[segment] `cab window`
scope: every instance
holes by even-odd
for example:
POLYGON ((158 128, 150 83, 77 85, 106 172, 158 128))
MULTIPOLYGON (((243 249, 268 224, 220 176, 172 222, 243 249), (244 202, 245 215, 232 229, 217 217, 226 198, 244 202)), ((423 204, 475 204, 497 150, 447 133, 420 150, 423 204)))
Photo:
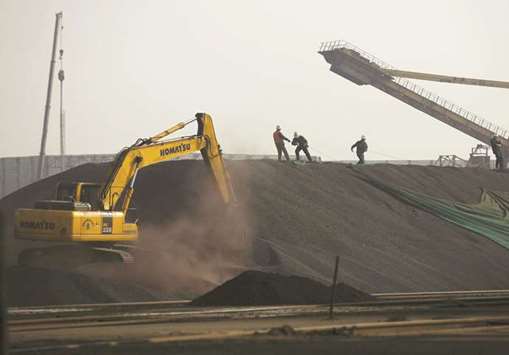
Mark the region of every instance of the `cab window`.
POLYGON ((81 187, 80 200, 82 202, 86 202, 91 204, 93 210, 97 210, 99 207, 99 198, 98 198, 100 190, 100 186, 88 185, 84 185, 81 187))
POLYGON ((63 201, 74 201, 76 186, 75 184, 60 184, 58 188, 56 199, 56 200, 63 201))

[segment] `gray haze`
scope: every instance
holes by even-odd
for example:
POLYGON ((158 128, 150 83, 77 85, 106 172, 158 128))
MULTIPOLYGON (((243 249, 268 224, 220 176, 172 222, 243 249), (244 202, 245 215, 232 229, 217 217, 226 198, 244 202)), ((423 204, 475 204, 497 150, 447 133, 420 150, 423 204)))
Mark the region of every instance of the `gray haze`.
MULTIPOLYGON (((312 153, 328 159, 353 159, 348 147, 364 133, 371 148, 367 159, 435 159, 440 153, 464 156, 477 141, 370 87, 360 87, 330 72, 327 64, 317 51, 320 42, 339 39, 347 40, 401 69, 502 80, 509 80, 508 1, 407 1, 298 1, 121 1, 87 0, 80 1, 0 0, 0 115, 1 123, 0 156, 36 155, 39 148, 55 12, 64 11, 63 49, 66 74, 67 148, 69 154, 113 153, 141 136, 149 136, 179 121, 191 118, 195 112, 204 111, 213 115, 220 140, 226 153, 274 153, 271 132, 278 123, 289 137, 295 130, 309 138, 312 153)), ((508 129, 507 108, 509 90, 423 83, 425 87, 508 129)), ((47 153, 58 153, 58 92, 55 85, 47 153)))

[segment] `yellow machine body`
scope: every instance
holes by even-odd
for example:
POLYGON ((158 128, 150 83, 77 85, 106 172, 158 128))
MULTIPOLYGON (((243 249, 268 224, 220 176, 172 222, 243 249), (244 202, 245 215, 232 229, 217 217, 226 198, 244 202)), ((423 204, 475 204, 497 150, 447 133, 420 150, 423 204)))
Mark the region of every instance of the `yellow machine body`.
POLYGON ((15 237, 23 239, 46 241, 79 242, 135 242, 138 238, 138 232, 137 225, 133 223, 125 223, 124 212, 84 211, 50 210, 42 209, 18 209, 16 214, 15 237))

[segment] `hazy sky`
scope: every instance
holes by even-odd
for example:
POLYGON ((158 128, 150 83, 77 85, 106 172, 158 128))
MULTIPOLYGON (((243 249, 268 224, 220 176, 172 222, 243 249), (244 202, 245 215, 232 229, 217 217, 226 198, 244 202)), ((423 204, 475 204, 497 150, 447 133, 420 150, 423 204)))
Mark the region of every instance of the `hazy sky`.
MULTIPOLYGON (((1 122, 0 157, 36 155, 39 151, 55 12, 64 11, 63 47, 66 76, 64 101, 67 114, 67 152, 73 154, 113 153, 140 137, 150 136, 203 110, 213 116, 219 139, 226 153, 275 153, 271 135, 277 123, 289 137, 295 130, 309 138, 312 153, 328 159, 353 159, 349 147, 362 133, 367 136, 370 149, 367 159, 434 159, 440 154, 466 155, 477 141, 371 87, 360 87, 330 72, 329 66, 317 52, 320 42, 339 39, 347 40, 401 69, 501 80, 509 80, 509 28, 507 24, 509 1, 429 1, 390 0, 384 1, 264 1, 200 1, 12 0, 0 0, 0 118, 1 122)), ((509 128, 505 105, 509 98, 508 90, 422 82, 423 86, 502 126, 509 128)), ((58 153, 58 80, 55 84, 47 152, 58 153)))

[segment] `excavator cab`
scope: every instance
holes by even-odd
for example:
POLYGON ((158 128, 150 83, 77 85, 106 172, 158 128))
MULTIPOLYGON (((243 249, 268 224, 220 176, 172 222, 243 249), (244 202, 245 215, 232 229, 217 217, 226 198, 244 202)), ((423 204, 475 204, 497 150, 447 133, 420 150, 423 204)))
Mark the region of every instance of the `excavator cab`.
POLYGON ((56 195, 56 201, 69 201, 76 202, 87 203, 91 205, 91 210, 99 210, 100 204, 99 196, 101 191, 102 185, 97 183, 75 182, 63 182, 58 184, 56 195))
POLYGON ((36 201, 34 206, 36 209, 51 210, 80 211, 98 211, 100 208, 100 203, 99 196, 102 186, 102 184, 81 182, 63 182, 58 184, 55 199, 53 200, 46 200, 36 201))

